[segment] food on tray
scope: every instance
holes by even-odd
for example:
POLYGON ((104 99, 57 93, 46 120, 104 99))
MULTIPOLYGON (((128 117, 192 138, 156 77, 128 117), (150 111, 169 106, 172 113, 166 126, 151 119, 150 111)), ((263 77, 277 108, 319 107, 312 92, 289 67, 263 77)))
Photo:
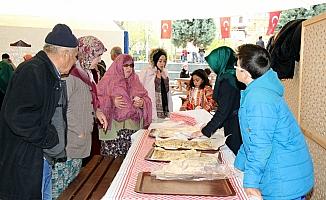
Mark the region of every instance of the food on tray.
POLYGON ((163 166, 159 169, 152 172, 152 175, 156 176, 157 179, 203 179, 205 180, 222 179, 232 175, 232 171, 229 166, 224 164, 220 164, 217 158, 210 156, 205 157, 201 157, 189 158, 171 161, 169 164, 163 166))
POLYGON ((172 138, 167 138, 169 139, 158 139, 155 141, 155 145, 166 149, 188 149, 207 150, 217 150, 219 146, 216 146, 213 141, 212 139, 191 140, 176 139, 172 138))
POLYGON ((151 129, 150 132, 150 136, 155 137, 168 138, 173 137, 179 134, 191 136, 191 133, 201 130, 198 127, 186 125, 180 125, 172 128, 161 128, 151 129))
POLYGON ((151 129, 150 134, 150 136, 155 137, 167 138, 172 137, 174 136, 176 131, 167 129, 166 130, 164 129, 151 129))
POLYGON ((201 153, 196 151, 197 150, 182 150, 178 151, 172 150, 167 150, 157 147, 156 147, 153 152, 150 158, 151 159, 155 160, 168 161, 177 160, 194 157, 200 157, 201 155, 201 153))

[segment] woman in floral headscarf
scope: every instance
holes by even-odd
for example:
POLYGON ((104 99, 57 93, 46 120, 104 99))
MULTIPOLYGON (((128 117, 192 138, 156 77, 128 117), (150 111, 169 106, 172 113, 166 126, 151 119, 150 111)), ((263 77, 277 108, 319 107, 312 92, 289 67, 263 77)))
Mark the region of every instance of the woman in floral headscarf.
POLYGON ((117 156, 126 154, 131 144, 130 135, 140 129, 149 126, 152 120, 151 117, 152 115, 151 110, 152 104, 147 92, 139 80, 138 76, 134 70, 134 61, 130 55, 120 54, 114 61, 108 70, 98 84, 98 95, 100 102, 100 107, 104 113, 108 120, 108 128, 106 132, 100 133, 101 145, 102 145, 101 152, 102 155, 110 155, 117 156))
POLYGON ((71 71, 69 76, 62 80, 66 80, 68 105, 67 112, 67 123, 68 127, 67 134, 67 145, 66 147, 67 161, 56 163, 52 172, 52 188, 53 198, 56 199, 60 194, 78 174, 82 165, 82 159, 90 156, 92 141, 92 134, 94 122, 94 118, 95 116, 105 129, 107 126, 106 118, 99 108, 99 103, 96 91, 96 86, 92 77, 90 70, 94 68, 101 60, 101 56, 106 50, 102 42, 94 36, 86 36, 78 39, 78 59, 75 66, 71 71), (94 117, 92 113, 96 113, 94 117))
POLYGON ((214 88, 213 98, 217 103, 218 107, 212 119, 208 122, 206 126, 202 128, 201 132, 197 132, 193 134, 193 137, 204 135, 210 137, 214 134, 217 129, 224 127, 224 132, 225 136, 230 135, 226 141, 227 146, 232 150, 235 155, 238 151, 242 143, 238 118, 238 111, 240 103, 240 87, 244 87, 236 79, 234 66, 236 65, 236 58, 232 49, 226 46, 222 46, 212 51, 205 59, 211 68, 217 76, 214 88))

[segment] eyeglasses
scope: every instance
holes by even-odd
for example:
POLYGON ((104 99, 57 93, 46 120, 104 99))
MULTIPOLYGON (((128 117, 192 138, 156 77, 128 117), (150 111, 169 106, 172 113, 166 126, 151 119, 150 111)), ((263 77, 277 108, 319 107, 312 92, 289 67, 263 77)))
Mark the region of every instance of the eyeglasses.
POLYGON ((234 66, 234 68, 240 70, 238 71, 243 72, 245 69, 242 68, 237 66, 234 66))
POLYGON ((123 67, 127 67, 134 68, 134 64, 127 64, 123 65, 123 67))

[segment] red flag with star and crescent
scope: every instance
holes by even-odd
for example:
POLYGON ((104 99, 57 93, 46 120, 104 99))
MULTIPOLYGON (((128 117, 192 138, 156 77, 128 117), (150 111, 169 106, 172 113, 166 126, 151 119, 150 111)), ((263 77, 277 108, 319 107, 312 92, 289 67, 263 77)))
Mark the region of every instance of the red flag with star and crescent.
POLYGON ((161 39, 169 39, 171 38, 172 30, 172 24, 171 20, 161 20, 161 39))
POLYGON ((269 35, 273 34, 278 23, 279 19, 279 18, 281 11, 278 11, 274 12, 269 12, 269 23, 267 31, 267 33, 265 34, 269 35))
POLYGON ((221 19, 220 17, 220 22, 221 34, 222 38, 229 38, 230 36, 230 19, 232 18, 228 17, 222 17, 221 19))

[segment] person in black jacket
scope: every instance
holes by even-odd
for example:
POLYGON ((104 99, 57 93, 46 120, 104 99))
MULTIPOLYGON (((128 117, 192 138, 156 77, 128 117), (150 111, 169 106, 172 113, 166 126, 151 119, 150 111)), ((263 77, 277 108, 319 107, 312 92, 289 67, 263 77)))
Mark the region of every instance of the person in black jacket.
POLYGON ((44 149, 49 149, 57 145, 59 141, 58 133, 55 127, 51 122, 61 95, 62 87, 60 78, 62 74, 68 74, 71 68, 76 61, 78 41, 68 26, 63 24, 57 24, 47 36, 45 40, 43 51, 39 51, 31 60, 21 63, 13 75, 8 85, 0 114, 0 200, 7 200, 51 199, 51 169, 44 155, 44 149), (50 178, 42 184, 42 180, 46 180, 44 177, 50 178))
POLYGON ((217 103, 217 109, 212 119, 208 122, 206 126, 202 128, 201 132, 195 132, 191 137, 197 137, 203 135, 210 137, 214 134, 217 129, 224 127, 224 134, 228 137, 226 141, 226 145, 230 148, 235 155, 236 155, 242 143, 242 141, 239 124, 238 117, 238 111, 240 103, 240 90, 239 88, 243 86, 236 79, 234 66, 236 63, 236 59, 234 55, 234 51, 230 48, 225 46, 222 46, 212 51, 205 59, 211 68, 217 76, 214 88, 213 98, 217 103))
POLYGON ((182 71, 181 69, 180 76, 178 77, 183 78, 190 78, 189 66, 187 62, 186 62, 182 64, 182 71))

